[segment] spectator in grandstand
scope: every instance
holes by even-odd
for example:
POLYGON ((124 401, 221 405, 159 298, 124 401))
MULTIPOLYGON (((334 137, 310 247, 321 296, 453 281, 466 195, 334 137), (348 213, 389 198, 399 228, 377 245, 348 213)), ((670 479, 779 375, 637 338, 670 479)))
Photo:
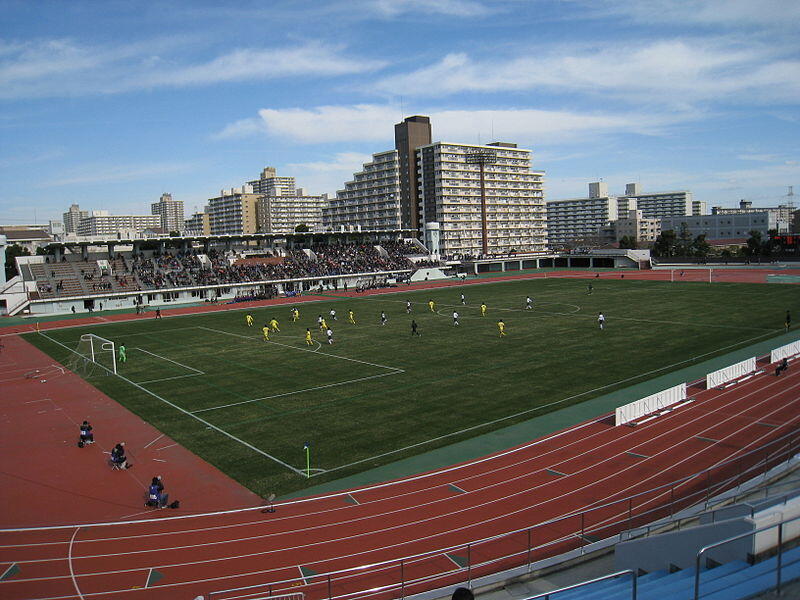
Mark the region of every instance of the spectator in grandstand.
POLYGON ((788 358, 784 357, 779 365, 775 370, 775 374, 776 376, 780 376, 784 371, 788 370, 788 358))
POLYGON ((127 462, 124 449, 125 443, 120 441, 111 451, 111 466, 117 469, 130 469, 133 465, 127 462))
POLYGON ((94 440, 92 431, 93 429, 89 422, 86 420, 80 425, 80 434, 78 446, 82 447, 87 444, 91 444, 94 443, 94 440))

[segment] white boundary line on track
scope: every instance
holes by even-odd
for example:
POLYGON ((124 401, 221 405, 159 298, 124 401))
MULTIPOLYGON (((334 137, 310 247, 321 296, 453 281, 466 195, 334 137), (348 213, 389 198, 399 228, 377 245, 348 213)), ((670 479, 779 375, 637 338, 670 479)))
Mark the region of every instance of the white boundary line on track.
MULTIPOLYGON (((276 532, 261 536, 253 536, 245 538, 229 539, 216 542, 212 542, 205 544, 198 544, 186 546, 180 546, 169 548, 159 548, 164 551, 179 550, 201 546, 202 547, 223 543, 230 543, 255 539, 261 539, 272 536, 285 534, 287 532, 276 532)), ((595 454, 598 448, 608 445, 612 445, 624 440, 628 437, 633 437, 638 432, 654 428, 652 423, 651 425, 627 432, 620 438, 616 438, 571 457, 567 460, 573 460, 588 454, 595 454)), ((534 490, 541 488, 546 487, 559 481, 560 480, 553 480, 544 482, 538 486, 524 490, 503 498, 491 500, 480 505, 482 506, 522 494, 527 494, 534 490)), ((597 463, 589 465, 578 471, 567 474, 567 476, 573 476, 579 473, 593 469, 599 464, 612 461, 621 455, 626 451, 621 451, 610 457, 606 457, 597 463)), ((719 413, 729 407, 727 406, 721 406, 718 408, 707 412, 678 426, 681 427, 688 427, 693 425, 698 421, 713 413, 719 413)), ((126 552, 101 555, 85 556, 80 558, 100 558, 112 556, 122 556, 143 553, 154 552, 151 550, 142 550, 140 551, 126 552)), ((406 523, 400 525, 389 527, 378 531, 388 531, 410 525, 422 523, 439 517, 442 515, 438 515, 423 519, 410 524, 406 523)), ((346 542, 348 540, 359 536, 349 536, 344 538, 340 538, 336 540, 326 540, 322 542, 316 542, 313 544, 308 544, 288 549, 300 549, 310 547, 316 544, 327 543, 334 541, 346 542)), ((677 429, 673 429, 664 431, 654 437, 646 439, 643 443, 649 443, 670 434, 677 429)), ((734 401, 746 402, 751 395, 760 393, 764 389, 756 389, 741 397, 734 400, 734 401)), ((506 480, 497 482, 472 491, 479 491, 502 485, 512 480, 506 480)), ((323 528, 329 526, 329 524, 292 530, 297 533, 309 531, 318 528, 323 528)), ((91 540, 86 540, 87 543, 96 542, 105 542, 128 538, 126 537, 116 538, 103 538, 91 540)), ((417 510, 421 505, 411 506, 407 504, 400 509, 392 512, 397 513, 412 509, 417 510)), ((178 533, 188 533, 200 531, 206 531, 210 529, 221 529, 218 527, 216 528, 207 528, 178 532, 170 532, 167 534, 178 533)), ((292 518, 299 518, 306 519, 311 515, 331 511, 327 510, 309 514, 297 515, 292 518)), ((197 561, 190 563, 180 563, 168 565, 160 565, 163 567, 169 567, 182 566, 205 561, 197 561)), ((535 472, 541 472, 544 468, 532 472, 528 472, 511 479, 521 479, 529 476, 535 472)), ((446 516, 460 513, 467 510, 471 510, 476 507, 469 507, 464 509, 460 509, 447 514, 446 516)), ((274 551, 266 551, 243 555, 240 558, 257 555, 267 554, 274 551)), ((363 520, 363 518, 357 518, 338 522, 339 525, 363 520)), ((24 563, 31 562, 48 562, 57 561, 61 559, 45 559, 40 561, 33 560, 31 561, 20 561, 24 563)), ((757 404, 747 406, 758 406, 771 400, 776 396, 774 395, 763 400, 757 404)), ((658 455, 671 450, 672 446, 652 455, 648 458, 652 458, 658 455)), ((593 436, 587 438, 582 438, 570 444, 582 444, 593 436)), ((425 505, 438 503, 450 500, 446 498, 425 503, 425 505)), ((779 390, 779 394, 785 393, 796 387, 800 386, 800 384, 795 384, 792 388, 779 390)), ((737 418, 741 418, 741 415, 735 414, 724 420, 731 421, 737 418)), ((540 459, 542 455, 537 455, 531 458, 525 459, 524 463, 533 460, 540 459)), ((139 570, 136 568, 119 571, 108 572, 110 573, 126 572, 139 570)), ((636 467, 644 461, 626 467, 624 470, 629 470, 636 467)), ((684 442, 695 438, 694 434, 690 434, 689 436, 684 438, 684 442)), ((661 421, 674 419, 675 412, 661 421)), ((560 451, 564 447, 557 447, 547 453, 560 451)), ((694 454, 698 454, 713 447, 708 446, 694 454)), ((523 463, 515 463, 502 468, 510 468, 523 463)), ((486 473, 482 473, 471 476, 476 478, 486 475, 486 473)), ((711 398, 711 401, 717 400, 725 394, 711 398)), ((582 488, 568 492, 569 493, 583 489, 589 485, 594 485, 590 483, 582 488)), ((770 415, 785 408, 781 407, 770 413, 770 415)), ((602 501, 602 499, 586 506, 589 507, 602 501)), ((767 387, 770 387, 781 382, 775 381, 767 387)), ((615 491, 609 498, 620 493, 619 491, 615 491)), ((422 490, 417 490, 416 493, 430 489, 432 488, 425 488, 422 490)), ((370 535, 376 531, 371 530, 366 534, 370 535)), ((554 520, 563 519, 563 515, 554 520)), ((344 507, 333 510, 342 510, 346 507, 344 507)), ((725 439, 735 434, 729 434, 725 439)), ((395 499, 400 496, 395 496, 390 499, 395 499)), ((489 520, 497 518, 502 518, 502 515, 489 520)), ((753 425, 757 422, 753 421, 750 425, 753 425)), ((440 487, 440 483, 433 487, 440 487)), ((536 508, 536 504, 529 508, 536 508)), ((637 444, 634 449, 642 444, 637 444)), ((611 474, 606 479, 614 476, 611 474)), ((374 514, 372 516, 366 518, 374 518, 374 514)), ((554 521, 552 519, 544 523, 554 521)), ((238 558, 227 556, 226 558, 238 558)), ((553 499, 549 498, 543 502, 553 499)), ((742 430, 737 430, 736 434, 742 430)), ((567 461, 562 461, 557 465, 567 461)), ((488 472, 493 473, 498 470, 488 472)), ((593 435, 602 435, 599 433, 593 435)), ((525 510, 525 507, 519 510, 525 510)), ((342 495, 347 495, 348 492, 342 495)), ((286 548, 281 550, 287 550, 286 548)))
MULTIPOLYGON (((216 431, 238 443, 302 476, 305 476, 304 471, 296 468, 288 464, 241 439, 236 437, 219 427, 195 415, 183 408, 165 399, 137 383, 117 373, 117 377, 150 395, 163 403, 168 405, 182 413, 202 423, 207 427, 216 431)), ((71 352, 75 352, 67 346, 49 336, 43 332, 40 332, 44 337, 71 352)), ((110 372, 106 368, 101 365, 100 366, 110 372)))
POLYGON ((77 526, 69 542, 68 557, 69 570, 71 579, 78 596, 82 600, 84 600, 84 597, 78 585, 74 570, 72 553, 74 541, 77 535, 81 528, 77 526))
MULTIPOLYGON (((172 584, 165 584, 165 587, 176 587, 188 585, 193 585, 199 583, 205 583, 213 581, 234 579, 237 577, 243 577, 258 574, 264 574, 276 571, 285 570, 290 567, 278 567, 271 569, 266 569, 217 577, 198 580, 183 581, 172 584)), ((162 565, 157 568, 164 568, 177 567, 196 564, 203 564, 207 562, 214 562, 224 560, 230 560, 238 558, 248 558, 254 556, 259 556, 276 552, 274 551, 264 551, 262 552, 252 553, 235 557, 224 557, 217 559, 213 559, 205 561, 199 561, 187 563, 181 563, 169 565, 162 565)), ((458 548, 463 548, 463 545, 437 549, 435 551, 423 553, 419 555, 415 555, 409 558, 419 557, 417 558, 429 559, 436 555, 458 548)), ((141 567, 137 568, 114 571, 88 573, 84 576, 93 576, 113 574, 128 572, 137 572, 145 569, 147 567, 141 567)), ((551 519, 531 526, 532 527, 560 521, 570 516, 571 513, 566 515, 562 515, 555 519, 551 519)), ((96 592, 88 594, 89 596, 113 593, 122 593, 134 590, 124 589, 121 590, 115 590, 100 592, 96 592)), ((16 580, 17 582, 26 581, 34 581, 60 579, 64 577, 57 577, 32 578, 27 580, 16 580)), ((547 543, 550 544, 576 536, 574 533, 570 533, 547 543)), ((362 554, 366 554, 374 550, 368 550, 366 551, 360 552, 348 555, 344 557, 336 557, 332 559, 350 557, 358 556, 362 554)), ((62 596, 57 597, 45 598, 38 600, 60 600, 72 597, 62 596)), ((708 447, 681 461, 684 462, 701 453, 712 446, 708 446, 708 447)), ((536 505, 532 507, 525 507, 511 514, 521 512, 535 507, 536 505)), ((761 438, 768 437, 768 433, 747 445, 749 446, 760 440, 761 438)), ((440 532, 440 533, 420 539, 426 539, 445 534, 440 532)), ((505 517, 509 515, 501 515, 488 520, 493 520, 505 517)), ((100 555, 98 557, 123 555, 122 553, 115 555, 100 555)), ((572 490, 572 492, 577 492, 588 486, 585 486, 576 490, 572 490)), ((457 528, 458 529, 462 529, 473 526, 471 524, 466 526, 457 528)), ((312 546, 314 544, 309 544, 299 547, 302 548, 312 546)), ((46 562, 59 559, 49 559, 45 561, 37 561, 40 562, 46 562)), ((740 430, 726 437, 726 438, 742 431, 740 430)), ((402 544, 395 544, 387 547, 398 546, 402 544)), ((669 451, 672 449, 670 448, 663 451, 664 452, 669 451)), ((493 539, 497 536, 493 536, 487 539, 493 539)), ((38 562, 36 561, 22 561, 25 562, 38 562)), ((619 514, 627 514, 627 510, 625 512, 619 514)), ((318 543, 330 543, 328 541, 318 543)), ((774 413, 783 408, 773 411, 774 413)), ((526 491, 519 493, 528 493, 526 491)), ((84 557, 88 559, 93 557, 84 557)), ((380 562, 375 565, 379 566, 380 562)), ((657 474, 651 477, 655 477, 657 474)), ((450 531, 447 532, 449 535, 450 531)))

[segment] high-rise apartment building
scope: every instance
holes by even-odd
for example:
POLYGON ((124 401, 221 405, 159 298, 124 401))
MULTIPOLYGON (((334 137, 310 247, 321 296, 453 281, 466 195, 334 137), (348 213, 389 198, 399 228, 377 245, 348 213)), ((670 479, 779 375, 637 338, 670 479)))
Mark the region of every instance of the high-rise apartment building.
POLYGON ((432 140, 430 117, 417 115, 405 118, 403 122, 395 125, 395 144, 399 165, 401 227, 407 229, 420 229, 419 210, 420 203, 418 185, 419 178, 418 169, 418 164, 415 153, 416 149, 431 144, 432 140))
POLYGON ((639 183, 628 183, 626 187, 625 198, 636 201, 636 206, 631 206, 629 210, 637 209, 641 211, 644 218, 662 218, 669 217, 690 216, 705 210, 705 203, 693 201, 691 192, 683 190, 679 191, 644 193, 639 183))
POLYGON ((80 220, 76 234, 83 236, 125 236, 138 234, 147 229, 158 229, 161 225, 161 217, 154 215, 111 215, 105 210, 91 211, 87 217, 80 220))
POLYGON ((161 221, 160 228, 167 233, 174 231, 180 232, 184 230, 184 206, 183 201, 177 200, 173 200, 171 194, 165 193, 161 195, 159 202, 151 204, 151 214, 160 216, 161 221))
POLYGON ((194 213, 191 217, 185 220, 183 234, 189 236, 206 236, 211 234, 210 217, 207 211, 194 213))
POLYGON ((78 204, 72 204, 67 212, 63 213, 64 233, 68 234, 70 233, 77 234, 79 224, 80 220, 89 216, 89 211, 81 211, 78 204))
MULTIPOLYGON (((284 195, 278 194, 258 196, 256 204, 258 231, 264 233, 292 233, 298 225, 306 225, 310 231, 321 231, 323 227, 323 210, 328 204, 327 195, 318 196, 298 195, 284 195)), ((280 188, 273 191, 280 192, 280 188)))
POLYGON ((635 208, 635 200, 621 199, 608 195, 607 183, 602 182, 589 183, 589 197, 583 198, 552 200, 546 203, 547 215, 548 241, 551 247, 560 247, 572 242, 597 237, 602 229, 606 227, 611 221, 615 221, 635 208), (625 200, 621 213, 619 200, 625 200), (633 205, 633 209, 628 208, 633 205))
POLYGON ((398 151, 392 150, 374 154, 372 161, 363 165, 362 171, 355 173, 352 181, 345 183, 345 189, 338 191, 336 198, 330 201, 328 207, 323 209, 323 225, 326 230, 338 230, 342 227, 357 226, 371 230, 392 230, 401 228, 400 178, 398 151))
MULTIPOLYGON (((443 142, 438 142, 417 148, 418 191, 420 208, 420 228, 432 223, 439 224, 441 253, 446 255, 463 254, 477 255, 483 253, 483 230, 482 197, 485 198, 487 249, 490 254, 514 251, 544 251, 547 243, 546 214, 543 192, 543 173, 531 170, 531 152, 511 144, 497 142, 486 146, 443 142)), ((403 174, 401 161, 401 192, 403 174)))
POLYGON ((214 235, 256 233, 258 229, 256 205, 259 194, 255 194, 250 186, 246 185, 242 189, 234 188, 227 190, 221 190, 220 196, 209 199, 207 209, 209 217, 210 233, 214 235))
POLYGON ((275 168, 267 166, 263 169, 258 180, 254 180, 247 183, 254 193, 261 195, 276 196, 292 196, 297 195, 296 183, 294 177, 278 176, 275 168))

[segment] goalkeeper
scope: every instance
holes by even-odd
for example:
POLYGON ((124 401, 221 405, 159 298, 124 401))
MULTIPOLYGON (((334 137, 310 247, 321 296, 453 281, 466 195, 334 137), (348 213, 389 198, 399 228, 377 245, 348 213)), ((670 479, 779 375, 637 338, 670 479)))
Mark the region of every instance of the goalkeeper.
POLYGON ((125 363, 127 360, 126 352, 126 348, 124 344, 124 342, 121 342, 118 348, 119 360, 120 363, 125 363))

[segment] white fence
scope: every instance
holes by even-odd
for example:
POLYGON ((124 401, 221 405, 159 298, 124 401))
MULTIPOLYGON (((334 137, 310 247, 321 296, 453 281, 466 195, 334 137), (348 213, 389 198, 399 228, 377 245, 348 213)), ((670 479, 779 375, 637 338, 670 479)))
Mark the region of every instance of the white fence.
POLYGON ((734 364, 728 367, 709 373, 706 378, 706 385, 707 389, 711 389, 720 386, 725 383, 756 371, 756 360, 753 356, 752 358, 734 364))
POLYGON ((644 416, 666 408, 671 405, 686 399, 687 395, 685 382, 675 386, 620 407, 616 408, 615 415, 615 425, 621 425, 638 419, 644 416))
POLYGON ((788 358, 798 354, 800 354, 800 341, 796 341, 779 347, 771 351, 770 358, 770 363, 778 362, 784 358, 788 358))

